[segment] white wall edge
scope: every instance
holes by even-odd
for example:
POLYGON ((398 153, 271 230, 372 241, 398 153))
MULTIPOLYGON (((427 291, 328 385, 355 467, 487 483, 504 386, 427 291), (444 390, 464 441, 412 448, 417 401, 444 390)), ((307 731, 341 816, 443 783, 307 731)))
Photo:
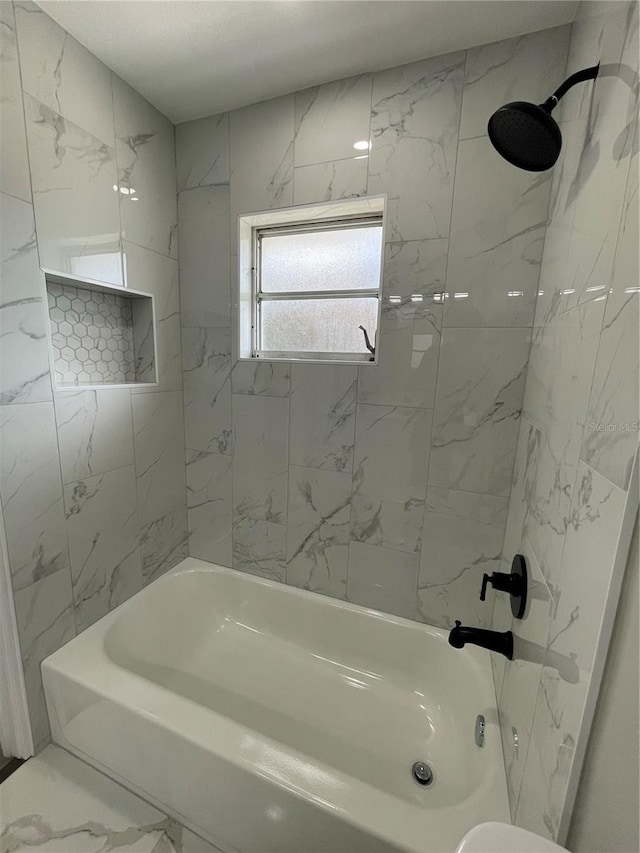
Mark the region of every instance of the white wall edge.
POLYGON ((557 844, 565 845, 569 830, 576 797, 591 731, 618 607, 621 589, 631 544, 632 537, 640 506, 640 445, 637 449, 630 478, 611 576, 601 623, 601 627, 596 648, 592 673, 586 697, 583 715, 575 746, 574 760, 570 771, 564 804, 558 830, 557 844))

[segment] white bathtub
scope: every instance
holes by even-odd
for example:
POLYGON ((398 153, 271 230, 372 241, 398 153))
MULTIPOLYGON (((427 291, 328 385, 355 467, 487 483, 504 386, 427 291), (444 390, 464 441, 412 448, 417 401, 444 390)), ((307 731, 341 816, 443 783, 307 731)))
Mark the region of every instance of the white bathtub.
POLYGON ((46 659, 41 666, 54 740, 169 813, 225 851, 289 853, 380 853, 400 850, 427 853, 451 852, 468 829, 484 820, 510 820, 489 655, 473 646, 461 651, 449 648, 445 631, 309 593, 189 558, 46 659), (415 760, 427 760, 434 772, 434 783, 426 789, 415 783, 410 770, 415 760), (479 712, 488 720, 484 748, 474 745, 474 723, 479 712))

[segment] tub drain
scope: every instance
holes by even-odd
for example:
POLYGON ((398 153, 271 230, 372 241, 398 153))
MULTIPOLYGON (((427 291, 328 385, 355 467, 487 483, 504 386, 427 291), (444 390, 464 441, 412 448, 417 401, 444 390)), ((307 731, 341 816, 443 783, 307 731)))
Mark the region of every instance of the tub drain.
POLYGON ((427 763, 419 761, 412 766, 412 774, 417 783, 423 786, 429 786, 433 781, 433 772, 427 763))

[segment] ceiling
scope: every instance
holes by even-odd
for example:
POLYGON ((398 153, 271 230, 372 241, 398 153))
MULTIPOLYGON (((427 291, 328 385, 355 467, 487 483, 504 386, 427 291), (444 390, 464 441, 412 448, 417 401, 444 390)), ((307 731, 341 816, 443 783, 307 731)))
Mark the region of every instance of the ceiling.
POLYGON ((578 0, 197 0, 41 0, 38 5, 175 123, 221 112, 329 81, 372 70, 376 70, 570 22, 574 15, 578 0))

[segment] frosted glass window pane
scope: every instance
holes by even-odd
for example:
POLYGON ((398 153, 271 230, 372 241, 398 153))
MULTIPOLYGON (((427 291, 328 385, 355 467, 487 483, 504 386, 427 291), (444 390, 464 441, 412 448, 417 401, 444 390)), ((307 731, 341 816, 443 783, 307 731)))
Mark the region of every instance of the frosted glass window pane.
POLYGON ((261 273, 261 287, 264 292, 332 290, 377 289, 379 285, 382 231, 381 225, 341 230, 319 231, 263 237, 262 242, 261 273))
POLYGON ((273 351, 359 353, 367 353, 360 324, 365 326, 372 342, 377 328, 378 300, 374 298, 355 298, 351 299, 320 299, 269 301, 262 303, 262 349, 273 351))

